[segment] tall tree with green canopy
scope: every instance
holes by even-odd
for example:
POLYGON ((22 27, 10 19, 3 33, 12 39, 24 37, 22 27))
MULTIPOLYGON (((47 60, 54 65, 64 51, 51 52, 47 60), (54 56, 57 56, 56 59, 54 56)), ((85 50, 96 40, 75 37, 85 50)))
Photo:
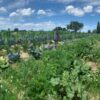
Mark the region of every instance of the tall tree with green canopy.
POLYGON ((77 21, 71 21, 69 25, 67 25, 67 29, 72 30, 75 32, 76 32, 81 29, 82 29, 84 25, 82 25, 84 24, 77 21))
POLYGON ((97 33, 100 33, 100 22, 98 22, 97 25, 97 33))

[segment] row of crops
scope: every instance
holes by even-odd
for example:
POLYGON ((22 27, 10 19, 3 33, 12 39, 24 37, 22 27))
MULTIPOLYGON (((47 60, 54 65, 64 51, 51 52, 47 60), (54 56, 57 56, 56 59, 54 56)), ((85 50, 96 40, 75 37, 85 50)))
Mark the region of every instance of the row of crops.
POLYGON ((99 70, 100 64, 100 36, 98 35, 94 35, 90 36, 90 34, 86 34, 78 33, 77 34, 67 33, 60 34, 61 40, 55 45, 54 41, 52 41, 53 39, 53 35, 55 35, 51 32, 47 34, 43 33, 40 34, 38 31, 34 36, 31 32, 27 33, 21 33, 15 32, 13 33, 9 33, 9 35, 5 33, 1 33, 0 52, 0 99, 3 100, 91 100, 92 97, 95 97, 95 100, 99 100, 100 86, 100 68, 99 70), (94 71, 92 66, 87 63, 91 61, 96 63, 96 70, 94 71), (27 53, 28 57, 25 59, 21 58, 21 54, 22 52, 27 53), (9 45, 8 41, 12 41, 10 40, 18 41, 14 43, 9 45), (35 42, 35 37, 39 37, 38 38, 35 42), (52 37, 49 39, 46 37, 48 36, 52 37), (43 40, 39 39, 41 38, 46 38, 43 40), (22 42, 17 43, 21 39, 22 42), (31 40, 29 38, 30 36, 31 40))
MULTIPOLYGON (((27 43, 28 41, 36 43, 46 43, 51 40, 52 40, 54 36, 54 32, 53 31, 51 32, 52 31, 48 32, 49 31, 45 32, 43 31, 37 32, 32 31, 26 32, 27 31, 23 32, 24 31, 15 32, 11 31, 13 32, 9 31, 11 32, 7 31, 3 31, 5 32, 1 32, 0 35, 0 44, 12 45, 16 44, 27 43)), ((81 38, 86 37, 90 35, 94 35, 89 33, 84 34, 86 33, 82 34, 84 33, 70 33, 65 31, 61 31, 60 33, 59 31, 60 37, 60 38, 62 41, 66 40, 70 40, 76 38, 81 38)))
MULTIPOLYGON (((30 32, 23 31, 15 32, 11 31, 13 32, 9 31, 3 31, 5 32, 1 32, 0 35, 0 55, 2 56, 6 56, 11 62, 15 61, 15 62, 20 58, 20 54, 21 50, 23 52, 28 52, 28 53, 33 55, 37 60, 39 55, 40 56, 41 56, 41 52, 40 48, 52 49, 55 46, 51 44, 53 44, 53 42, 55 33, 53 32, 44 32, 42 31, 38 32, 28 31, 30 32), (49 45, 46 45, 47 44, 49 45)), ((60 39, 59 40, 63 42, 72 40, 74 39, 86 37, 92 35, 90 34, 77 33, 72 34, 74 33, 62 32, 64 31, 60 32, 59 31, 60 37, 60 39)))

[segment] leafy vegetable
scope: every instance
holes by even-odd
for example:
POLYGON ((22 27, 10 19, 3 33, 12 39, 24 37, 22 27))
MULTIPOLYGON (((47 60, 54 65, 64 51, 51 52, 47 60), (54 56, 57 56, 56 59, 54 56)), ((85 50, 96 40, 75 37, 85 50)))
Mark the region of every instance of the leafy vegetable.
POLYGON ((15 62, 19 60, 20 58, 20 54, 18 53, 12 53, 8 55, 8 58, 10 62, 15 62))

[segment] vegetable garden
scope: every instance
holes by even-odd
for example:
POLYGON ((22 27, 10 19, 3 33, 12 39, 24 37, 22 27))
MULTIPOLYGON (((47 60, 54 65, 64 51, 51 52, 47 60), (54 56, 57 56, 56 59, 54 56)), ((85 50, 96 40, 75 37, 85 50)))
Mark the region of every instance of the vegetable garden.
POLYGON ((90 34, 86 33, 74 33, 60 32, 60 40, 56 45, 53 40, 54 32, 45 32, 41 31, 39 32, 27 31, 29 32, 24 31, 14 32, 9 31, 5 31, 0 33, 0 100, 100 100, 100 95, 99 97, 100 91, 100 35, 90 34))

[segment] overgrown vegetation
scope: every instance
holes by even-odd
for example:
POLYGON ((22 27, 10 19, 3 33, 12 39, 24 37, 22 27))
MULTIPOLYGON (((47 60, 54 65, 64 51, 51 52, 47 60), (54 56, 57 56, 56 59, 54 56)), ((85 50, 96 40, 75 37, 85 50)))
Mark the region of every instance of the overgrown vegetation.
POLYGON ((87 34, 79 33, 66 33, 66 31, 59 31, 60 33, 60 39, 56 39, 58 40, 54 42, 54 36, 53 32, 42 32, 44 31, 36 32, 30 32, 22 31, 15 30, 18 32, 13 32, 9 31, 0 33, 0 56, 2 56, 0 59, 0 99, 3 100, 91 100, 92 97, 97 97, 98 100, 100 99, 99 95, 100 91, 99 86, 100 88, 100 37, 99 35, 91 34, 85 33, 87 34), (28 53, 26 54, 30 56, 25 59, 21 58, 21 53, 28 53), (96 66, 89 65, 88 62, 91 62, 96 63, 96 66), (94 70, 94 67, 96 67, 96 70, 94 70), (95 91, 95 95, 93 95, 94 93, 95 91))

